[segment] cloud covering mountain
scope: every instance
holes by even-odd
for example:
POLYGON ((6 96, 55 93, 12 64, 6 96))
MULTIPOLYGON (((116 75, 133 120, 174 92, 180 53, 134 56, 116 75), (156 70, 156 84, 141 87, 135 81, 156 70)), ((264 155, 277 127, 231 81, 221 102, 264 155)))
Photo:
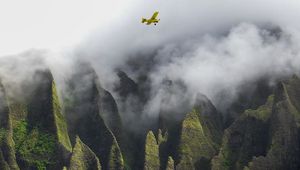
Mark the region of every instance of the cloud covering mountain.
MULTIPOLYGON (((267 0, 263 1, 253 0, 240 1, 236 0, 220 1, 210 1, 206 0, 196 1, 191 0, 187 1, 174 0, 144 2, 131 0, 121 9, 95 13, 99 18, 106 18, 107 22, 101 25, 86 38, 74 47, 53 52, 45 50, 29 52, 18 55, 1 57, 2 66, 0 73, 4 81, 24 81, 28 80, 26 73, 30 70, 44 66, 49 67, 62 90, 64 89, 64 82, 72 72, 72 64, 78 60, 86 60, 91 62, 100 78, 102 85, 110 91, 114 91, 113 86, 117 80, 115 69, 122 69, 132 78, 136 81, 140 75, 146 74, 149 80, 149 100, 144 107, 145 114, 157 115, 161 107, 161 101, 167 96, 171 98, 166 105, 176 106, 184 99, 194 100, 196 93, 201 93, 209 97, 219 108, 224 108, 234 100, 244 84, 250 84, 262 78, 270 79, 270 84, 277 79, 289 75, 299 73, 300 58, 299 54, 300 26, 296 21, 300 16, 300 5, 299 1, 267 0), (160 11, 161 22, 156 26, 148 26, 140 24, 141 16, 150 16, 154 10, 160 11), (165 90, 162 84, 163 80, 178 81, 184 83, 184 89, 165 90), (133 66, 132 61, 138 62, 137 66, 133 66)), ((64 28, 65 24, 61 23, 60 27, 64 28)), ((55 34, 50 28, 48 32, 55 34)), ((83 22, 78 19, 78 23, 83 22)))

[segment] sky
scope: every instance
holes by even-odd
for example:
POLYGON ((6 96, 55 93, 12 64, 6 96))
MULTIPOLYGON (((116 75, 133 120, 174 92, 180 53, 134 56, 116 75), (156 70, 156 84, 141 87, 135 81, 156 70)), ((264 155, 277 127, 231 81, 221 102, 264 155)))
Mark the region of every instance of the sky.
POLYGON ((81 41, 93 30, 106 24, 122 13, 127 7, 127 2, 120 0, 115 0, 111 1, 107 0, 29 0, 24 1, 20 0, 0 0, 0 47, 0 56, 20 53, 29 49, 52 49, 54 50, 71 47, 81 41))
POLYGON ((236 20, 242 20, 246 21, 255 20, 268 20, 272 23, 273 19, 282 24, 291 23, 294 19, 299 17, 300 2, 296 0, 282 1, 284 0, 267 0, 261 1, 255 0, 251 1, 247 0, 245 2, 234 0, 219 1, 215 0, 210 1, 204 0, 199 1, 193 0, 186 2, 179 0, 174 1, 168 0, 136 1, 138 0, 59 0, 28 0, 24 1, 16 0, 0 0, 0 47, 0 56, 19 53, 29 49, 37 48, 54 49, 61 49, 73 46, 83 41, 94 32, 100 32, 104 29, 109 30, 119 26, 125 26, 116 24, 126 21, 127 25, 133 25, 132 29, 136 31, 143 28, 142 34, 150 34, 153 38, 164 39, 168 36, 177 38, 180 34, 185 35, 192 27, 200 25, 193 23, 197 22, 204 25, 202 30, 209 30, 211 27, 206 23, 211 22, 210 26, 217 26, 222 24, 236 20), (162 19, 162 26, 156 30, 141 27, 140 18, 150 16, 154 10, 160 10, 162 19), (160 33, 156 34, 158 30, 160 33))
POLYGON ((200 93, 206 95, 216 106, 225 107, 235 100, 244 84, 251 84, 262 78, 276 80, 286 76, 300 73, 300 11, 300 0, 294 0, 50 0, 18 0, 0 0, 0 57, 12 55, 15 57, 7 57, 0 62, 0 75, 7 77, 13 83, 27 79, 24 70, 28 70, 28 65, 17 64, 27 60, 23 58, 9 65, 3 62, 22 56, 29 56, 33 61, 28 61, 29 65, 36 62, 36 58, 43 58, 50 68, 57 82, 62 79, 62 84, 73 61, 78 58, 89 61, 97 72, 103 87, 113 93, 114 97, 113 84, 117 81, 114 69, 123 68, 134 81, 141 72, 134 70, 126 64, 128 60, 143 61, 139 69, 143 71, 148 64, 151 68, 147 73, 151 87, 149 101, 145 107, 145 114, 158 115, 162 101, 168 101, 164 106, 180 106, 181 99, 185 98, 190 99, 192 95, 200 93), (165 90, 162 82, 166 80, 179 81, 184 83, 188 91, 182 91, 180 84, 173 91, 165 90), (141 24, 141 17, 151 17, 154 11, 159 11, 160 22, 155 26, 141 24), (276 29, 281 33, 277 38, 274 33, 276 29), (226 91, 225 99, 219 96, 226 91), (146 63, 148 57, 154 63, 146 63), (163 99, 169 95, 170 100, 163 99), (38 50, 30 53, 30 49, 38 50))

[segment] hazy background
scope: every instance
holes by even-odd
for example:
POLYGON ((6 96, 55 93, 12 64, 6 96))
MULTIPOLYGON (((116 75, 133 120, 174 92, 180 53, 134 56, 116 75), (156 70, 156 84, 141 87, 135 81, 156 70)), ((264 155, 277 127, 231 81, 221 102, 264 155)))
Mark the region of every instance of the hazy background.
POLYGON ((102 86, 112 92, 115 98, 119 97, 113 92, 113 85, 117 80, 114 70, 121 67, 134 81, 138 76, 146 71, 149 77, 150 91, 150 99, 144 107, 144 114, 156 116, 163 107, 180 107, 180 103, 186 99, 194 99, 197 93, 205 94, 215 105, 221 109, 236 99, 242 85, 249 84, 266 77, 272 82, 282 77, 300 73, 300 25, 298 21, 300 17, 300 1, 294 0, 187 0, 154 0, 150 1, 130 0, 115 0, 111 1, 97 0, 60 1, 56 0, 49 1, 31 0, 22 2, 15 0, 6 1, 0 0, 0 57, 0 75, 6 83, 31 80, 27 74, 39 67, 50 67, 61 90, 63 90, 65 81, 72 72, 72 66, 77 59, 90 61, 100 78, 102 86), (148 26, 141 24, 141 17, 151 17, 154 11, 159 11, 160 24, 148 26), (180 81, 185 86, 176 86, 171 90, 166 90, 162 84, 163 80, 180 81), (127 63, 131 60, 142 62, 139 69, 134 69, 127 63), (218 94, 226 92, 222 99, 218 94))

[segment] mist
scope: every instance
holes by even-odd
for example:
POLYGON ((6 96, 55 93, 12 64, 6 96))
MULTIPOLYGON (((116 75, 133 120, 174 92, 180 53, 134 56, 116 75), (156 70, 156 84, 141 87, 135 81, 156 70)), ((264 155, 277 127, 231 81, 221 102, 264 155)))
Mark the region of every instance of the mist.
MULTIPOLYGON (((89 29, 88 36, 84 36, 80 42, 70 48, 62 48, 54 53, 47 49, 41 51, 37 50, 34 55, 29 52, 18 55, 1 57, 1 66, 0 73, 3 83, 7 82, 30 81, 27 70, 34 70, 40 67, 50 68, 61 92, 65 89, 65 82, 75 69, 73 65, 78 60, 85 60, 91 63, 99 76, 101 85, 113 94, 116 99, 120 98, 114 88, 114 84, 119 81, 115 71, 120 69, 126 72, 130 78, 137 82, 140 75, 146 74, 150 88, 147 102, 143 104, 142 113, 148 116, 157 117, 161 110, 175 110, 185 105, 189 106, 193 104, 197 94, 202 94, 206 96, 221 110, 233 102, 242 91, 241 87, 245 84, 251 84, 262 78, 270 80, 270 85, 278 79, 300 73, 300 25, 297 21, 300 17, 300 2, 295 0, 288 1, 280 0, 251 0, 240 1, 236 0, 218 1, 203 0, 199 1, 191 0, 187 1, 171 0, 144 2, 133 0, 129 0, 127 5, 120 10, 105 11, 98 17, 104 17, 108 21, 93 30, 89 29), (152 25, 148 26, 141 24, 141 17, 151 17, 154 11, 159 11, 160 22, 156 26, 152 25), (165 81, 181 82, 169 89, 164 85, 165 81), (143 64, 133 67, 129 62, 134 61, 143 64), (220 98, 219 94, 225 92, 225 97, 220 98), (9 65, 3 63, 15 63, 9 65), (114 16, 110 18, 112 12, 114 16)), ((126 102, 128 106, 132 105, 136 100, 126 102)), ((126 109, 120 111, 124 111, 126 116, 126 109)))
MULTIPOLYGON (((113 82, 118 81, 115 74, 110 74, 119 67, 137 82, 140 75, 145 74, 149 76, 151 86, 149 100, 142 111, 149 116, 157 116, 161 110, 172 108, 176 110, 189 100, 188 108, 194 101, 197 94, 204 94, 221 110, 225 110, 237 97, 243 91, 242 86, 246 84, 254 84, 261 79, 268 79, 270 86, 279 79, 299 73, 300 68, 299 43, 299 25, 296 20, 300 15, 300 3, 296 1, 269 0, 263 1, 239 1, 235 0, 223 1, 178 1, 144 2, 136 2, 130 10, 116 21, 112 21, 112 25, 102 27, 100 32, 95 32, 77 48, 79 54, 91 61, 99 76, 102 84, 108 90, 113 92, 113 82), (161 21, 157 26, 147 26, 139 23, 141 16, 151 16, 155 10, 160 12, 159 17, 161 21), (182 81, 186 89, 177 88, 172 90, 166 89, 164 85, 164 80, 177 81, 182 81), (136 62, 135 66, 131 66, 132 61, 136 62), (220 93, 225 95, 220 98, 220 93)), ((129 102, 128 107, 134 103, 129 102)), ((117 94, 113 95, 118 98, 117 94)))

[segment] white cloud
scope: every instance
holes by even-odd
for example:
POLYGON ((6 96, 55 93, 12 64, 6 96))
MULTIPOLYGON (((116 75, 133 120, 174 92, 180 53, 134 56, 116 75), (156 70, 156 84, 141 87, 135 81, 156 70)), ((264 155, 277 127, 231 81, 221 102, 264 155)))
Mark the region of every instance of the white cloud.
POLYGON ((28 0, 24 1, 14 0, 0 0, 0 47, 0 56, 19 53, 32 48, 43 48, 55 50, 65 47, 70 47, 81 41, 91 31, 106 24, 112 20, 114 20, 124 7, 124 1, 118 0, 111 1, 107 0, 28 0))
MULTIPOLYGON (((46 62, 58 77, 64 76, 65 70, 72 62, 77 57, 91 61, 106 88, 111 89, 111 81, 115 80, 112 70, 123 65, 128 59, 139 56, 144 57, 153 57, 156 63, 150 73, 152 86, 152 99, 147 107, 151 113, 155 112, 154 105, 160 103, 161 97, 167 96, 160 86, 161 81, 166 78, 175 80, 179 79, 187 85, 188 93, 200 92, 217 102, 216 95, 223 90, 227 90, 229 99, 233 99, 238 91, 238 87, 246 82, 254 81, 263 76, 278 77, 299 71, 300 60, 299 56, 300 44, 300 25, 298 21, 300 17, 300 0, 222 0, 157 0, 151 1, 129 0, 116 0, 112 1, 104 0, 74 0, 56 0, 50 1, 30 0, 21 2, 16 0, 6 1, 0 0, 0 55, 15 53, 32 48, 43 48, 54 50, 61 48, 67 49, 65 53, 44 56, 46 62), (159 17, 162 21, 156 26, 147 26, 140 23, 142 17, 150 17, 155 10, 160 11, 159 17), (279 39, 265 34, 269 31, 260 28, 267 27, 277 26, 282 28, 284 35, 279 39)), ((177 100, 172 98, 170 105, 175 107, 177 100)), ((135 76, 133 70, 130 76, 135 76)))
POLYGON ((215 104, 220 105, 227 104, 234 100, 238 93, 246 89, 239 89, 242 85, 254 83, 263 78, 276 79, 291 75, 296 73, 300 73, 300 48, 298 40, 299 34, 291 33, 284 29, 281 36, 278 40, 272 34, 270 30, 261 29, 252 24, 243 23, 233 28, 227 36, 219 37, 207 36, 195 43, 193 48, 184 49, 183 52, 178 53, 176 48, 172 48, 162 49, 163 53, 158 52, 158 58, 165 54, 173 54, 170 61, 166 63, 158 65, 154 72, 151 75, 154 91, 153 98, 157 101, 157 89, 161 88, 161 82, 167 78, 171 80, 181 80, 186 84, 189 91, 187 93, 192 98, 198 93, 206 94, 215 104), (227 96, 220 101, 219 94, 227 92, 227 96))

